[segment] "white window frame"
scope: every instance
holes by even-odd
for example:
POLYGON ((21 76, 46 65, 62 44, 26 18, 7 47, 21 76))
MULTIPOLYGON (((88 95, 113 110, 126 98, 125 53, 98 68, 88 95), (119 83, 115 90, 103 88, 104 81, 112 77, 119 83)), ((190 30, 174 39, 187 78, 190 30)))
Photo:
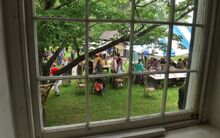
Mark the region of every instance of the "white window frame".
MULTIPOLYGON (((197 114, 197 111, 188 111, 188 110, 176 113, 165 113, 166 102, 167 92, 167 85, 165 85, 163 96, 161 115, 157 116, 146 116, 132 117, 130 116, 131 90, 131 85, 129 85, 128 98, 128 103, 127 118, 121 119, 117 119, 109 121, 95 122, 90 123, 90 109, 89 104, 90 100, 89 96, 90 96, 88 88, 86 94, 86 122, 82 124, 69 125, 63 126, 44 128, 42 122, 41 111, 39 87, 39 81, 44 80, 69 79, 75 79, 79 77, 50 77, 40 76, 38 72, 38 66, 36 41, 36 33, 33 28, 35 28, 33 21, 36 20, 62 20, 74 22, 75 21, 81 21, 85 22, 86 32, 88 32, 88 28, 89 22, 109 22, 109 20, 92 20, 88 19, 88 0, 86 0, 85 20, 79 19, 62 18, 50 17, 37 17, 33 16, 32 1, 25 0, 19 3, 21 9, 25 9, 25 11, 21 11, 21 13, 24 12, 26 17, 26 22, 27 36, 27 44, 30 46, 25 50, 29 56, 24 58, 28 59, 30 74, 37 77, 30 77, 30 87, 32 94, 34 124, 35 132, 35 136, 52 137, 56 137, 60 136, 64 137, 71 136, 77 136, 83 133, 85 135, 118 130, 148 126, 155 125, 163 123, 165 124, 171 122, 192 119, 198 119, 197 115, 193 116, 191 115, 197 114), (25 7, 21 6, 25 4, 25 7)), ((195 27, 203 27, 203 25, 195 23, 196 17, 192 23, 179 23, 173 21, 174 17, 172 17, 169 22, 151 21, 142 21, 143 23, 164 24, 169 25, 169 40, 172 38, 172 29, 173 25, 187 25, 192 26, 192 35, 195 31, 195 27)), ((131 24, 131 35, 130 44, 131 42, 130 50, 132 53, 133 49, 133 42, 134 36, 132 35, 134 30, 134 23, 141 22, 134 20, 134 10, 132 10, 132 16, 131 20, 127 21, 121 20, 111 20, 111 22, 121 23, 126 22, 131 24)), ((156 72, 152 73, 146 72, 140 74, 149 74, 166 73, 165 82, 169 81, 168 80, 168 73, 172 73, 169 70, 169 62, 167 62, 168 67, 165 72, 156 72)), ((88 34, 89 33, 85 33, 85 59, 88 59, 88 34)), ((88 70, 87 68, 85 77, 87 81, 85 82, 88 84, 88 79, 98 77, 109 77, 108 75, 92 76, 88 76, 88 70)), ((133 73, 130 64, 129 68, 129 72, 121 75, 130 76, 128 84, 131 84, 131 75, 138 73, 133 73)), ((168 59, 170 58, 171 46, 172 41, 169 41, 168 44, 168 50, 167 54, 168 59)), ((194 72, 201 73, 197 70, 186 70, 184 71, 174 71, 173 73, 180 72, 186 72, 190 73, 194 72)), ((171 12, 170 16, 174 16, 174 4, 173 4, 171 12)), ((132 8, 134 8, 134 0, 132 0, 132 8)), ((192 37, 191 42, 192 47, 194 41, 192 37)), ((88 66, 88 60, 86 60, 86 66, 88 66)), ((128 60, 132 62, 132 57, 128 60)), ((113 76, 122 76, 116 74, 113 76)), ((194 13, 196 16, 196 9, 194 13)), ((171 2, 175 3, 175 0, 171 2)))

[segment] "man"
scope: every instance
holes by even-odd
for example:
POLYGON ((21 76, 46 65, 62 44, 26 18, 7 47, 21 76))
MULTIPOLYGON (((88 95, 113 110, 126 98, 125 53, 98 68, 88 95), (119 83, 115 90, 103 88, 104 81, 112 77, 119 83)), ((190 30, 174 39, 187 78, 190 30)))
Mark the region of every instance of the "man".
POLYGON ((179 89, 178 94, 179 92, 178 106, 179 110, 184 110, 186 105, 187 93, 187 87, 185 81, 184 83, 179 89))
MULTIPOLYGON (((118 66, 117 61, 118 57, 116 56, 114 56, 112 61, 111 64, 111 73, 117 73, 117 70, 118 66)), ((113 82, 114 77, 111 77, 110 79, 110 83, 114 83, 113 82)))

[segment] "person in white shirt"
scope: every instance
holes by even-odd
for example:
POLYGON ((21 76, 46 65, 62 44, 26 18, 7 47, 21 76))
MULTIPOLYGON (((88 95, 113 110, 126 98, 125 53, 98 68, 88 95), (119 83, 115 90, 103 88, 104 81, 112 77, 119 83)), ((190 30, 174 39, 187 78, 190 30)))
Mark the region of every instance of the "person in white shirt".
MULTIPOLYGON (((116 56, 114 56, 112 61, 111 64, 111 73, 117 73, 118 65, 117 66, 117 61, 118 57, 116 56)), ((112 83, 114 78, 115 77, 111 77, 110 79, 110 83, 112 83)))

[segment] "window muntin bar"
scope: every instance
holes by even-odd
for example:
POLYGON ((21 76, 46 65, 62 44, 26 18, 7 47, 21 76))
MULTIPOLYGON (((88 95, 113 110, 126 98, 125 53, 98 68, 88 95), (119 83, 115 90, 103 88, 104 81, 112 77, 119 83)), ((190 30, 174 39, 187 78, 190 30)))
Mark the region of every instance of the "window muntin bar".
POLYGON ((132 81, 132 73, 133 69, 131 68, 133 68, 131 62, 132 64, 133 58, 133 50, 134 34, 134 22, 133 22, 135 14, 134 12, 135 6, 135 0, 132 0, 131 7, 132 11, 131 9, 131 19, 130 28, 131 26, 130 31, 130 45, 129 52, 130 50, 129 65, 129 69, 128 74, 129 72, 128 88, 128 99, 127 114, 127 121, 130 121, 131 111, 131 97, 132 81))
POLYGON ((89 16, 89 0, 85 0, 85 20, 86 18, 85 23, 85 43, 84 47, 85 53, 85 63, 86 61, 85 66, 86 66, 85 73, 86 71, 85 76, 85 83, 87 87, 86 88, 86 126, 88 130, 90 126, 89 125, 91 124, 89 124, 91 120, 91 115, 90 102, 91 104, 90 99, 90 93, 88 85, 89 86, 88 76, 89 74, 89 63, 88 65, 89 61, 88 60, 89 56, 88 52, 89 30, 89 24, 88 20, 89 16))
MULTIPOLYGON (((72 76, 53 76, 49 77, 45 76, 40 76, 38 79, 38 81, 49 80, 55 80, 60 79, 58 80, 74 79, 83 79, 86 77, 82 76, 76 76, 78 77, 72 76)), ((104 74, 94 75, 90 75, 87 77, 91 79, 94 78, 99 78, 103 77, 107 78, 114 77, 119 76, 117 77, 124 76, 128 76, 128 73, 122 73, 120 74, 112 74, 114 75, 108 74, 104 74)), ((201 72, 198 70, 173 70, 169 71, 169 73, 186 73, 201 72)), ((164 72, 166 71, 158 71, 154 72, 144 72, 140 73, 136 72, 131 73, 134 75, 138 74, 147 75, 162 74, 166 73, 164 72)))
MULTIPOLYGON (((167 25, 172 24, 177 25, 192 26, 193 23, 176 22, 175 20, 173 23, 172 23, 168 21, 151 21, 140 19, 142 20, 136 20, 134 19, 133 23, 143 23, 156 24, 167 25)), ((47 21, 49 20, 60 21, 58 20, 69 22, 84 22, 85 20, 86 19, 71 18, 55 17, 45 17, 47 16, 43 17, 37 16, 33 18, 36 20, 40 20, 45 21, 43 20, 47 21)), ((103 23, 130 23, 130 20, 115 19, 109 20, 111 19, 88 19, 89 22, 100 23, 98 22, 103 23)), ((199 27, 203 27, 204 25, 200 23, 196 23, 196 26, 199 27)))
MULTIPOLYGON (((165 110, 166 106, 167 95, 168 83, 167 83, 169 78, 169 74, 170 62, 166 62, 166 70, 164 84, 164 90, 162 100, 162 107, 161 114, 164 118, 165 114, 165 110)), ((168 41, 167 54, 166 61, 170 61, 171 48, 172 44, 173 30, 173 25, 169 25, 168 41)), ((175 0, 171 0, 171 7, 169 20, 171 23, 174 22, 174 16, 175 4, 175 0)))

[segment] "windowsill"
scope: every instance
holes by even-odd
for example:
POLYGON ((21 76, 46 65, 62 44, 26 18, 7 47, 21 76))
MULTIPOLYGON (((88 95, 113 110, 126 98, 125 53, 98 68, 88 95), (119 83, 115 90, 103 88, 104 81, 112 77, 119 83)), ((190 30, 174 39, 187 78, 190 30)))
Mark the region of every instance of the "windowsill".
POLYGON ((213 127, 213 126, 206 124, 202 125, 192 126, 188 127, 179 129, 168 131, 166 132, 164 137, 159 137, 162 138, 220 138, 220 130, 216 128, 213 127))
POLYGON ((129 138, 138 137, 146 137, 151 138, 149 137, 167 138, 187 138, 185 137, 192 138, 218 138, 220 137, 220 133, 219 129, 217 129, 207 124, 202 125, 191 126, 183 128, 167 131, 165 133, 165 129, 163 130, 162 128, 146 129, 138 129, 131 130, 115 133, 104 134, 92 136, 88 136, 87 138, 104 137, 114 137, 121 138, 125 137, 129 138), (165 134, 164 136, 162 135, 165 134), (161 137, 158 137, 159 136, 161 137))

